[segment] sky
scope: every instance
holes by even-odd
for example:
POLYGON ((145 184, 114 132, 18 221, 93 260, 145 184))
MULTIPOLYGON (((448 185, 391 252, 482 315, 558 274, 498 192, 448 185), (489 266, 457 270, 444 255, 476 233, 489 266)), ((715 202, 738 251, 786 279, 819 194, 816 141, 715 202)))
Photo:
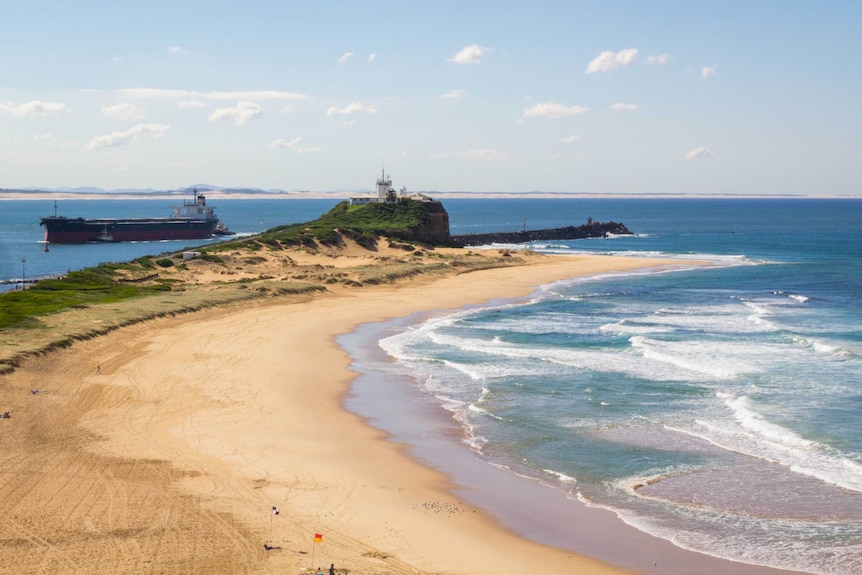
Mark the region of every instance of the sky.
POLYGON ((371 189, 382 170, 411 191, 464 191, 490 193, 656 194, 862 196, 862 1, 518 1, 293 1, 33 0, 0 3, 0 188, 77 187, 174 189, 200 183, 230 187, 322 191, 371 189))

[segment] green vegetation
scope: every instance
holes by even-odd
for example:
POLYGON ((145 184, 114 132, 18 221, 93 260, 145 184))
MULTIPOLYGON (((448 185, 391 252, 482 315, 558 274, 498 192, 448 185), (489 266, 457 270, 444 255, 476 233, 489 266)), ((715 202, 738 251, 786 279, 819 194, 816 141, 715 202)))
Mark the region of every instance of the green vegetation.
POLYGON ((216 263, 221 265, 225 265, 224 261, 221 257, 211 254, 207 253, 203 253, 200 257, 205 261, 216 263))
MULTIPOLYGON (((40 323, 35 318, 67 309, 120 301, 159 292, 186 290, 182 280, 160 277, 159 269, 188 269, 186 263, 173 261, 178 255, 153 257, 147 256, 123 263, 112 263, 69 273, 64 279, 44 279, 26 290, 0 294, 0 329, 19 327, 39 327, 40 323)), ((216 252, 240 250, 256 252, 302 246, 314 249, 320 245, 339 245, 345 236, 367 247, 373 247, 379 237, 419 227, 427 219, 429 207, 421 202, 404 199, 394 203, 351 206, 346 202, 339 203, 323 216, 311 222, 276 227, 252 238, 225 242, 198 250, 202 260, 224 266, 228 265, 216 252)), ((384 271, 369 269, 362 281, 371 284, 396 281, 424 271, 409 267, 384 271)), ((259 287, 259 291, 273 291, 277 293, 293 293, 294 287, 259 287)), ((345 278, 319 278, 325 282, 338 282, 360 285, 355 279, 345 278)), ((245 258, 245 263, 252 265, 266 260, 258 255, 245 258)), ((394 246, 407 251, 415 250, 414 246, 406 242, 394 246)), ((271 279, 266 275, 253 280, 241 280, 250 283, 271 279)))
POLYGON ((0 329, 15 327, 31 327, 37 325, 32 318, 60 311, 67 308, 114 302, 145 295, 160 291, 170 290, 169 285, 139 286, 120 283, 115 277, 117 269, 136 270, 152 269, 149 258, 140 258, 146 262, 135 261, 140 265, 129 264, 107 264, 79 271, 70 272, 64 279, 44 279, 26 290, 9 292, 0 295, 0 329))
POLYGON ((227 242, 203 249, 209 253, 239 248, 280 250, 285 246, 302 246, 313 248, 319 243, 332 245, 340 243, 341 235, 352 239, 361 245, 370 246, 381 236, 418 227, 426 220, 428 212, 427 204, 417 201, 404 199, 394 203, 351 206, 346 201, 338 203, 330 211, 314 221, 275 227, 253 238, 236 242, 227 242))

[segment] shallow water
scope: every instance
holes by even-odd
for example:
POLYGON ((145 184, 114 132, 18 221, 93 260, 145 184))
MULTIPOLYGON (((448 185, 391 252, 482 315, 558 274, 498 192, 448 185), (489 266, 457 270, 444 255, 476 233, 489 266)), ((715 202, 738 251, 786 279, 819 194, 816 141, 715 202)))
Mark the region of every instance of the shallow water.
POLYGON ((380 337, 379 345, 396 362, 363 368, 398 376, 430 400, 446 409, 464 447, 500 469, 548 484, 598 507, 614 511, 624 522, 683 547, 743 562, 818 573, 847 574, 862 572, 862 395, 861 268, 855 254, 862 253, 859 230, 848 210, 860 215, 860 203, 783 202, 759 204, 757 214, 736 200, 713 204, 705 216, 697 204, 689 204, 684 226, 673 225, 687 205, 673 203, 674 220, 655 219, 641 237, 556 243, 547 250, 682 256, 714 261, 714 267, 619 274, 547 285, 528 300, 468 309, 400 325, 380 337))
MULTIPOLYGON (((359 379, 350 406, 403 441, 447 455, 434 466, 467 469, 482 480, 505 483, 500 477, 532 479, 531 484, 551 486, 564 501, 580 499, 646 532, 700 552, 747 562, 827 574, 862 573, 862 392, 862 262, 862 200, 591 200, 446 200, 453 234, 543 228, 583 223, 588 218, 625 222, 638 236, 533 245, 541 251, 678 257, 684 269, 615 274, 545 286, 531 298, 394 323, 343 341, 373 377, 359 379), (380 415, 370 408, 380 402, 381 393, 388 408, 380 415), (687 262, 706 259, 713 267, 692 268, 687 262), (487 470, 469 467, 478 459, 487 470), (461 455, 452 457, 453 439, 461 455)), ((37 218, 54 210, 36 201, 3 201, 0 206, 0 280, 56 274, 106 261, 121 261, 183 248, 177 242, 43 247, 37 218)), ((220 201, 216 210, 229 228, 250 234, 284 223, 311 220, 334 205, 330 200, 220 201)), ((589 552, 602 549, 603 542, 552 527, 568 509, 555 502, 547 513, 550 526, 523 507, 501 522, 539 534, 541 539, 569 549, 589 541, 589 552)), ((163 201, 86 201, 63 207, 66 216, 157 215, 163 201)), ((490 508, 508 506, 504 496, 473 491, 472 496, 490 508)))

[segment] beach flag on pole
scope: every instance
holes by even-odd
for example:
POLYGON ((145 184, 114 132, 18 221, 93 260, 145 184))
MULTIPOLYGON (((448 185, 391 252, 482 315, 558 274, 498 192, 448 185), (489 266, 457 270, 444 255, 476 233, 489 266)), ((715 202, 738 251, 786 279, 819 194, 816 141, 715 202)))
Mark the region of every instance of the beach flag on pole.
POLYGON ((322 543, 322 538, 323 538, 322 534, 318 533, 315 533, 314 536, 312 550, 312 555, 311 559, 312 563, 312 568, 314 564, 314 560, 316 545, 318 543, 322 543))

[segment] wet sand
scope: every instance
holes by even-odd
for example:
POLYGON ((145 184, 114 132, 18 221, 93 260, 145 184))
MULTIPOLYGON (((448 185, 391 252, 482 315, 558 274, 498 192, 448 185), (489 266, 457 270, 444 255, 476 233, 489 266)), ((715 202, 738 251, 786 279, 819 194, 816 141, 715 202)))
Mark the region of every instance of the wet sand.
MULTIPOLYGON (((666 262, 636 258, 578 256, 541 259, 527 265, 405 281, 395 285, 338 289, 294 303, 274 299, 142 322, 25 362, 15 372, 0 379, 0 410, 9 405, 14 417, 0 422, 0 573, 303 573, 333 563, 339 573, 578 573, 601 574, 632 572, 779 573, 722 562, 716 571, 711 560, 620 526, 616 518, 585 515, 581 554, 526 539, 483 510, 484 500, 466 500, 450 475, 415 462, 401 446, 343 406, 353 377, 348 355, 334 340, 360 325, 406 315, 529 294, 537 285, 569 277, 655 266, 666 262), (589 557, 592 547, 622 534, 626 542, 614 563, 637 567, 630 571, 589 557), (666 570, 663 558, 654 569, 649 558, 675 555, 680 571, 666 570)), ((513 489, 504 483, 501 498, 513 489)))

